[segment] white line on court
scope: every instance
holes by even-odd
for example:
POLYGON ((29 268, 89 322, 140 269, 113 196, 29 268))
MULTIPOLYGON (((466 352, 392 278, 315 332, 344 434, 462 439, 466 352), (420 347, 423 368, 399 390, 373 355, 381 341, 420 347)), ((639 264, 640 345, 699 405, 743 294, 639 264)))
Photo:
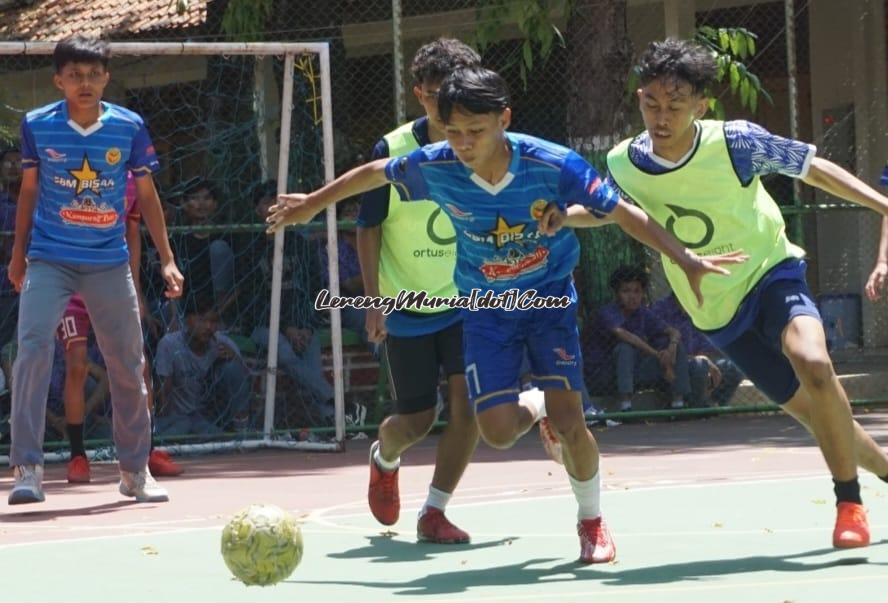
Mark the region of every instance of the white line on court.
MULTIPOLYGON (((141 538, 162 535, 201 531, 220 530, 225 524, 218 524, 189 528, 177 528, 165 529, 164 526, 190 521, 207 521, 219 516, 214 514, 204 518, 179 519, 135 524, 122 524, 118 526, 74 526, 62 528, 52 526, 58 531, 66 530, 70 533, 87 531, 91 529, 132 529, 135 525, 140 529, 157 526, 161 529, 149 530, 139 534, 112 534, 66 538, 0 545, 0 551, 14 548, 47 544, 61 544, 100 540, 123 539, 131 537, 141 538)), ((762 479, 744 479, 732 478, 704 484, 688 483, 675 483, 666 485, 642 486, 626 489, 605 490, 604 494, 609 497, 620 494, 689 488, 729 487, 792 481, 802 481, 825 478, 820 472, 816 474, 806 475, 793 474, 775 475, 762 479)), ((368 529, 337 524, 335 520, 367 516, 367 511, 335 515, 328 518, 327 515, 338 510, 366 505, 366 499, 361 499, 315 510, 305 515, 304 510, 288 510, 299 518, 302 525, 313 524, 342 531, 366 533, 368 529)), ((509 504, 523 502, 533 502, 571 497, 571 493, 542 496, 526 496, 519 498, 495 498, 488 500, 450 504, 449 508, 466 508, 496 504, 509 504)), ((0 531, 19 526, 14 524, 0 522, 0 531)), ((419 511, 419 505, 402 509, 408 512, 419 511)), ((485 486, 465 490, 476 491, 494 488, 485 486)), ((542 485, 551 485, 548 481, 542 485)))

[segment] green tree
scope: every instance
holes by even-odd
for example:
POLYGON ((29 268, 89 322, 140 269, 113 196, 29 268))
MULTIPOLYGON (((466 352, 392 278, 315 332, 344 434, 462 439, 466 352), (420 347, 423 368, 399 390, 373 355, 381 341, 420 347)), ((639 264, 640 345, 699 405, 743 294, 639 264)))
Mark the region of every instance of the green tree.
MULTIPOLYGON (((543 65, 557 43, 567 51, 568 63, 565 84, 567 92, 567 132, 569 145, 603 173, 606 153, 617 142, 628 134, 631 108, 624 94, 626 74, 631 70, 632 52, 627 29, 626 0, 484 0, 479 9, 478 47, 483 49, 497 40, 502 26, 508 22, 515 22, 524 37, 520 53, 508 66, 517 65, 524 83, 532 70, 543 65), (560 14, 567 22, 566 35, 562 34, 555 23, 560 14)), ((611 298, 608 282, 611 272, 622 264, 646 264, 647 257, 642 246, 624 234, 619 228, 582 229, 576 233, 582 245, 577 277, 583 316, 588 316, 597 306, 611 298)))
MULTIPOLYGON (((773 104, 771 96, 762 85, 759 77, 748 68, 747 61, 755 57, 757 35, 744 28, 715 28, 708 26, 702 26, 696 30, 693 38, 697 43, 710 49, 718 65, 717 82, 738 99, 742 107, 755 114, 758 108, 760 98, 764 98, 768 103, 773 104)), ((722 120, 726 117, 724 104, 718 91, 714 91, 709 101, 710 113, 717 119, 722 120)), ((633 68, 627 81, 627 93, 633 95, 639 84, 639 76, 637 68, 633 68)))

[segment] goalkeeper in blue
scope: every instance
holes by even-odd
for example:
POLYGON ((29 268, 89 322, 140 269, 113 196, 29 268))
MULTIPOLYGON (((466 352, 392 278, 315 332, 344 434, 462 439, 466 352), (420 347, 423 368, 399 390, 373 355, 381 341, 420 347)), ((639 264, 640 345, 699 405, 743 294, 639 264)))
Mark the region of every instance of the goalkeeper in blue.
POLYGON ((508 449, 542 417, 560 444, 564 464, 578 504, 578 530, 582 563, 610 562, 616 555, 615 543, 601 515, 599 453, 595 440, 585 425, 580 392, 582 384, 580 347, 578 341, 576 293, 571 274, 578 260, 579 242, 568 229, 558 230, 561 214, 569 204, 578 204, 618 225, 631 236, 665 254, 682 268, 692 289, 699 291, 701 281, 708 273, 727 274, 721 265, 744 261, 742 253, 703 259, 686 249, 640 210, 622 201, 585 160, 569 149, 527 135, 507 133, 511 118, 510 98, 504 81, 497 73, 478 67, 459 69, 443 81, 438 94, 438 109, 445 126, 446 141, 429 145, 399 157, 382 159, 360 166, 313 193, 281 195, 268 219, 270 230, 310 221, 318 212, 339 201, 391 182, 404 200, 431 199, 451 218, 457 233, 457 255, 454 279, 463 300, 500 298, 506 307, 470 307, 464 311, 465 376, 481 436, 493 448, 508 449), (545 396, 519 396, 521 362, 526 352, 535 384, 545 396), (507 302, 517 298, 526 301, 529 309, 507 302))

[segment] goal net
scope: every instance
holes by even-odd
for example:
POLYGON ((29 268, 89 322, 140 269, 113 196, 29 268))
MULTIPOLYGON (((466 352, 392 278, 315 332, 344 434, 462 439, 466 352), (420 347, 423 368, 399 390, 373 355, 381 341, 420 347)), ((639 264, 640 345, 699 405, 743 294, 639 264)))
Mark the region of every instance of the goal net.
MULTIPOLYGON (((340 291, 336 212, 332 209, 309 225, 266 236, 263 212, 279 192, 309 192, 335 176, 328 45, 324 44, 272 43, 112 43, 111 79, 103 98, 139 113, 145 121, 162 166, 154 176, 166 216, 172 247, 187 282, 182 300, 171 302, 164 297, 156 251, 143 227, 141 269, 146 357, 152 370, 149 383, 155 394, 155 442, 174 451, 267 447, 341 450, 346 435, 340 312, 316 312, 312 305, 320 288, 340 291), (189 344, 195 331, 209 324, 214 332, 212 343, 234 349, 232 360, 212 349, 199 353, 189 344), (179 346, 163 344, 163 338, 178 338, 179 346)), ((5 167, 0 175, 8 209, 17 194, 16 167, 20 121, 29 110, 61 99, 53 84, 52 43, 0 43, 0 147, 5 167)), ((86 437, 93 450, 110 453, 110 405, 101 354, 92 337, 87 345, 91 368, 87 386, 86 437)), ((1 224, 3 281, 0 285, 0 344, 6 378, 16 353, 17 298, 4 274, 13 235, 10 219, 1 224)), ((48 402, 47 451, 63 459, 67 453, 63 424, 64 352, 57 346, 48 402)), ((0 454, 8 454, 9 383, 0 397, 0 454)))

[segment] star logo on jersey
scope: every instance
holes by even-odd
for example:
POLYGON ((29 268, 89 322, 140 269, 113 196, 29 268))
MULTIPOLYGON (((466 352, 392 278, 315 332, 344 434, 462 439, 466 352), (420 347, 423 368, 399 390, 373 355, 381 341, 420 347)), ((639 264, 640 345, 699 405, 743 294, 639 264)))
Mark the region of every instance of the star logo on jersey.
POLYGON ((76 179, 76 190, 75 195, 79 195, 85 191, 89 191, 100 195, 100 181, 99 177, 101 172, 94 169, 89 162, 88 156, 85 153, 81 165, 79 169, 71 169, 67 171, 76 179))
POLYGON ((495 247, 498 249, 509 243, 523 239, 524 235, 525 224, 510 225, 503 217, 498 215, 495 228, 488 232, 493 236, 495 247))

